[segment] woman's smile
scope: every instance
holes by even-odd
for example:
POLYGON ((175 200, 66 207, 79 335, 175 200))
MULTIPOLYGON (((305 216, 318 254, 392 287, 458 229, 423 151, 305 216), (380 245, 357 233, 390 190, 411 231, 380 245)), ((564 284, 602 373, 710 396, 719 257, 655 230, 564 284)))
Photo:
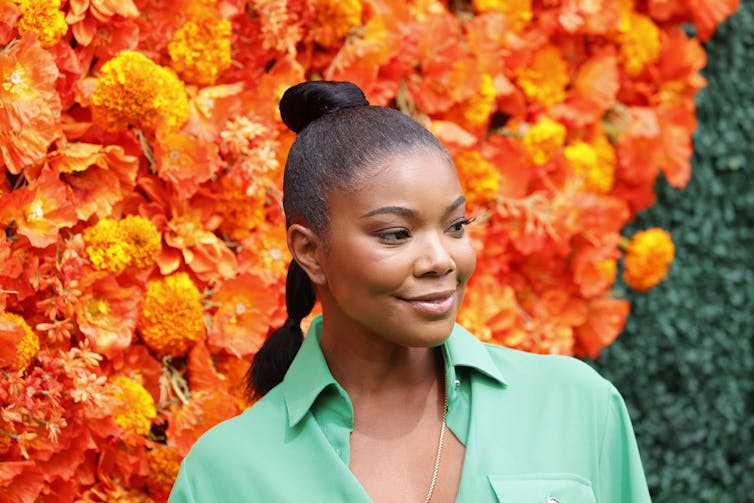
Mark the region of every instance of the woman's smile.
POLYGON ((415 296, 407 298, 398 298, 405 302, 418 312, 433 317, 441 317, 452 313, 456 303, 456 289, 449 291, 444 291, 415 296))

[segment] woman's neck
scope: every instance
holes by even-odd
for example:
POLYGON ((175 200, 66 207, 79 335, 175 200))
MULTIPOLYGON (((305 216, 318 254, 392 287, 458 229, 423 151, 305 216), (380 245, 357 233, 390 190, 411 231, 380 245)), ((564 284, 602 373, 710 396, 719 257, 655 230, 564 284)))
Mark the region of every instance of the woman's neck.
POLYGON ((332 324, 328 325, 328 320, 323 318, 322 334, 320 344, 329 368, 334 377, 354 401, 386 398, 417 393, 424 394, 431 389, 437 389, 438 381, 443 374, 442 357, 439 348, 414 347, 405 347, 358 329, 342 329, 332 324))

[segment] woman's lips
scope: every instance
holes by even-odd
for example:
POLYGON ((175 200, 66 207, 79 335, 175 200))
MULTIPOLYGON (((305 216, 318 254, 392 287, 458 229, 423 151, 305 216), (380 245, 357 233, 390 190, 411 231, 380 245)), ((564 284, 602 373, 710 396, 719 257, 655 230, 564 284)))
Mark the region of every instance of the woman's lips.
POLYGON ((444 315, 452 311, 454 307, 456 297, 454 292, 452 292, 443 296, 429 296, 411 299, 401 299, 409 304, 416 310, 424 314, 436 316, 444 315))

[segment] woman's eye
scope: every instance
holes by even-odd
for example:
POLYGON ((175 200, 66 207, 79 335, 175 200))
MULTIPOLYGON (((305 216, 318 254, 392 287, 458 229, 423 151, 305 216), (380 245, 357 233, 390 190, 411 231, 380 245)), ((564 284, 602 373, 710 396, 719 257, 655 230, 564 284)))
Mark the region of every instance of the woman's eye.
POLYGON ((474 218, 469 219, 468 217, 463 219, 455 222, 451 225, 449 230, 453 233, 459 234, 463 234, 465 230, 464 227, 470 224, 474 221, 474 218))
POLYGON ((395 229, 397 230, 392 230, 381 232, 378 235, 379 239, 387 243, 398 243, 410 238, 410 234, 408 230, 404 229, 395 229))

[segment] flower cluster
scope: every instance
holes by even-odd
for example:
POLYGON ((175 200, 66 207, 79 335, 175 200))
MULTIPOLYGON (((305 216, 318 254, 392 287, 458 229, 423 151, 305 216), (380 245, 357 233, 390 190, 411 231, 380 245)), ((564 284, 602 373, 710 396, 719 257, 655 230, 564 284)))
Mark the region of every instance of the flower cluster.
POLYGON ((4 501, 165 501, 182 458, 202 432, 248 407, 242 390, 249 361, 270 331, 285 319, 284 292, 288 255, 281 204, 282 168, 293 135, 282 124, 276 107, 285 88, 306 79, 350 80, 361 86, 372 104, 393 106, 414 117, 441 139, 453 156, 476 223, 470 227, 479 261, 459 317, 481 339, 534 352, 596 355, 621 332, 631 307, 615 286, 620 273, 629 287, 645 292, 664 278, 675 254, 670 234, 658 228, 623 237, 624 226, 655 201, 654 185, 661 173, 677 189, 689 182, 695 93, 706 83, 699 72, 706 59, 701 43, 737 8, 738 0, 580 0, 537 2, 529 0, 184 0, 157 2, 150 0, 0 0, 0 376, 0 498, 4 501))

